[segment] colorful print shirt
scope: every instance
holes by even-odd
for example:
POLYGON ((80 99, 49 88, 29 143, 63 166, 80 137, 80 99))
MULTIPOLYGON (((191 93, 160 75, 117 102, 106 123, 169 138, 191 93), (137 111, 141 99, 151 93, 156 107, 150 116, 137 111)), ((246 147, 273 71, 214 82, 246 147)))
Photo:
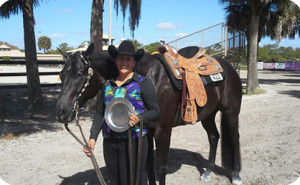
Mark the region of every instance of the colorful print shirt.
MULTIPOLYGON (((113 79, 108 81, 104 86, 101 92, 101 96, 99 100, 98 106, 95 114, 93 124, 91 130, 91 134, 90 139, 92 138, 96 140, 102 128, 103 136, 105 138, 109 138, 112 134, 116 137, 121 139, 128 137, 128 131, 118 133, 111 130, 108 126, 103 118, 105 108, 108 104, 113 98, 120 97, 125 98, 130 101, 138 115, 140 116, 143 121, 144 125, 143 130, 143 135, 146 135, 147 131, 146 127, 147 123, 154 121, 158 118, 160 114, 159 107, 157 100, 156 93, 155 89, 151 81, 144 77, 135 73, 134 73, 133 77, 124 83, 122 86, 118 87, 113 79)), ((137 126, 131 128, 132 137, 135 138, 140 136, 140 129, 139 125, 135 125, 137 126)))

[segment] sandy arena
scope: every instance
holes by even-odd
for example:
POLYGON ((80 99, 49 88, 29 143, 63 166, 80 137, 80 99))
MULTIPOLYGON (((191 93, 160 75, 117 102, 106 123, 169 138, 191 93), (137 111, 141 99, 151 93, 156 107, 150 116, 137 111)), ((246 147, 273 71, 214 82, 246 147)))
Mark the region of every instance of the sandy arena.
MULTIPOLYGON (((34 115, 26 114, 27 101, 26 89, 0 89, 4 104, 0 127, 0 159, 0 184, 21 185, 81 185, 86 184, 90 185, 97 184, 97 179, 91 162, 82 151, 82 147, 77 142, 64 128, 62 124, 56 121, 54 113, 55 100, 59 92, 59 88, 43 88, 43 94, 46 104, 34 115)), ((242 170, 240 174, 244 185, 289 185, 298 179, 300 175, 300 84, 300 72, 270 71, 259 71, 259 78, 260 85, 266 92, 262 94, 243 96, 242 110, 240 116, 240 137, 242 160, 242 170)), ((168 164, 168 173, 166 179, 167 185, 179 185, 183 184, 192 185, 196 184, 203 185, 225 185, 231 183, 225 175, 225 170, 221 168, 220 155, 220 145, 218 149, 216 165, 218 166, 212 176, 212 180, 208 183, 201 181, 200 176, 207 164, 209 146, 206 134, 200 122, 195 125, 190 125, 173 128, 172 138, 168 164)), ((93 113, 82 110, 80 114, 80 122, 88 138, 93 113)), ((107 175, 102 153, 102 139, 100 136, 95 151, 100 168, 106 179, 107 175)), ((245 83, 246 72, 242 70, 241 76, 245 83)), ((72 129, 78 133, 77 127, 70 125, 72 129)))

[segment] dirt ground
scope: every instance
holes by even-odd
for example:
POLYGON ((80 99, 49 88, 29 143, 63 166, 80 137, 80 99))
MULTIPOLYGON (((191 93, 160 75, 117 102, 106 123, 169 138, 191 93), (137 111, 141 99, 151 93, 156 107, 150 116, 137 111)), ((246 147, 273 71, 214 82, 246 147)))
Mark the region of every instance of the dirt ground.
MULTIPOLYGON (((1 89, 2 102, 1 109, 0 140, 0 184, 21 185, 81 185, 86 184, 90 185, 97 184, 97 179, 91 162, 82 151, 82 147, 69 134, 64 128, 62 124, 56 121, 54 113, 55 100, 59 93, 59 88, 43 88, 45 103, 41 109, 33 114, 29 114, 25 112, 27 106, 26 89, 1 89)), ((285 185, 290 184, 299 179, 300 173, 300 82, 300 72, 268 71, 259 71, 259 78, 260 85, 266 92, 262 94, 243 96, 242 110, 240 116, 240 138, 242 158, 242 170, 240 174, 244 185, 254 185, 258 184, 269 185, 285 185)), ((212 180, 207 183, 200 180, 200 176, 207 165, 209 146, 206 134, 200 123, 173 128, 171 146, 169 155, 168 172, 166 179, 167 185, 190 184, 226 185, 230 183, 225 171, 221 166, 220 157, 220 146, 218 150, 216 163, 218 166, 212 175, 212 180)), ((93 112, 80 111, 80 122, 88 138, 93 112)), ((102 153, 101 136, 94 151, 100 167, 106 179, 107 175, 102 153)), ((243 82, 245 82, 246 73, 242 70, 241 75, 243 82)), ((71 124, 70 128, 78 133, 78 128, 71 124)))

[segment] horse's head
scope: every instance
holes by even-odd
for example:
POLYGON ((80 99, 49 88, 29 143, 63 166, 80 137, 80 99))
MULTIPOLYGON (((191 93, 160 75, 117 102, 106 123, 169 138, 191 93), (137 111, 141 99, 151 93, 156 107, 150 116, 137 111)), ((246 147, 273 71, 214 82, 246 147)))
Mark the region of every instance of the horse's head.
POLYGON ((92 56, 94 48, 94 44, 91 44, 86 51, 77 52, 70 54, 60 51, 62 55, 66 58, 65 66, 60 73, 60 77, 62 84, 61 92, 57 100, 56 107, 56 115, 59 122, 67 123, 71 121, 75 117, 74 105, 77 100, 79 106, 83 105, 88 99, 93 98, 101 87, 101 85, 104 80, 96 71, 93 66, 92 56))

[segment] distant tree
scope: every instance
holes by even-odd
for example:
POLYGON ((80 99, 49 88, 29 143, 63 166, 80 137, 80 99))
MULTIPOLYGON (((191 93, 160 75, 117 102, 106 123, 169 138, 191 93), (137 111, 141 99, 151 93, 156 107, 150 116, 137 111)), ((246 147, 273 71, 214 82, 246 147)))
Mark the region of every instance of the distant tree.
POLYGON ((258 58, 257 56, 258 61, 265 62, 265 61, 269 61, 270 60, 269 56, 270 58, 269 54, 270 52, 269 48, 265 47, 259 47, 258 50, 258 58))
POLYGON ((158 47, 159 46, 162 44, 159 42, 155 42, 153 43, 148 44, 150 45, 145 45, 144 48, 147 52, 152 53, 152 52, 156 51, 156 50, 158 47))
POLYGON ((278 45, 276 44, 268 44, 258 48, 258 61, 269 62, 277 62, 296 61, 300 61, 300 48, 297 48, 295 49, 291 47, 278 47, 278 45))
POLYGON ((49 37, 45 36, 41 36, 38 40, 38 44, 39 50, 43 49, 44 51, 44 53, 50 49, 51 47, 51 39, 49 37))
POLYGON ((73 48, 68 46, 68 44, 66 43, 62 43, 58 46, 60 50, 65 51, 72 50, 73 48))
POLYGON ((82 48, 85 47, 86 42, 89 46, 91 43, 91 41, 85 41, 81 43, 78 47, 78 48, 82 48))
POLYGON ((59 52, 60 51, 56 49, 56 50, 51 49, 47 51, 46 54, 62 54, 59 52))
POLYGON ((39 6, 39 0, 21 0, 17 1, 11 0, 3 4, 0 8, 0 18, 8 18, 12 15, 18 14, 18 13, 22 12, 23 14, 24 42, 25 48, 26 72, 27 72, 27 79, 28 95, 29 105, 28 110, 35 108, 43 104, 43 100, 42 96, 41 87, 38 68, 36 52, 36 44, 34 28, 35 23, 34 16, 33 7, 39 6))
POLYGON ((135 39, 133 40, 127 39, 132 42, 136 50, 139 49, 141 49, 143 46, 144 45, 140 43, 136 40, 135 39))

